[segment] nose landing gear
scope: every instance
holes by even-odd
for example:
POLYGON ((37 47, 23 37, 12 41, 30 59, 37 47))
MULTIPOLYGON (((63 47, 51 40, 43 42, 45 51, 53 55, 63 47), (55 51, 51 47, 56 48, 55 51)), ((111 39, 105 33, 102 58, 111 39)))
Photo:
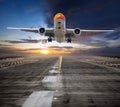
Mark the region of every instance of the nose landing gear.
POLYGON ((49 37, 48 40, 48 42, 52 42, 52 37, 49 37))
POLYGON ((66 39, 67 43, 71 43, 72 40, 70 36, 66 36, 66 39))
POLYGON ((67 38, 67 43, 71 43, 71 38, 67 38))
POLYGON ((48 42, 52 42, 52 37, 50 36, 49 35, 48 42))

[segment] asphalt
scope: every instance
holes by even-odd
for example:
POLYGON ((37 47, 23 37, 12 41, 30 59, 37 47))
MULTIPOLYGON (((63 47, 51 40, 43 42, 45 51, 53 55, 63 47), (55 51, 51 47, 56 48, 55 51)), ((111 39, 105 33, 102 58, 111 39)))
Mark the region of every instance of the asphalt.
POLYGON ((5 67, 0 68, 0 107, 119 107, 120 105, 120 58, 103 57, 93 56, 61 56, 59 57, 40 57, 34 58, 29 61, 25 63, 19 63, 16 65, 5 67))

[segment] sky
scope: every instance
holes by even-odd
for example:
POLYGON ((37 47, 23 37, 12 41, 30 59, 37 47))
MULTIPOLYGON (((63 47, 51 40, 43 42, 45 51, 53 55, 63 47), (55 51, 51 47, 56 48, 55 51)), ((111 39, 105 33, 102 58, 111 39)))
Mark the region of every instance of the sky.
MULTIPOLYGON (((10 27, 53 27, 53 18, 56 13, 60 12, 64 14, 66 18, 66 23, 68 28, 92 29, 117 29, 116 33, 98 35, 97 37, 94 37, 83 40, 80 40, 76 42, 75 43, 72 49, 70 49, 71 45, 66 48, 67 44, 57 45, 60 49, 61 51, 61 46, 62 48, 65 53, 66 49, 70 52, 77 51, 79 54, 79 51, 84 50, 86 49, 87 51, 91 48, 95 50, 96 48, 102 50, 99 53, 103 52, 103 50, 111 50, 111 48, 114 48, 114 54, 119 54, 118 48, 120 47, 120 42, 119 44, 120 38, 120 33, 119 29, 120 25, 120 0, 67 0, 16 0, 0 0, 0 49, 0 53, 7 53, 11 50, 18 54, 20 52, 32 51, 36 49, 40 50, 44 48, 53 47, 54 51, 58 51, 56 47, 56 46, 50 46, 52 45, 50 44, 41 44, 40 39, 46 39, 46 37, 43 37, 38 34, 31 33, 19 31, 17 30, 9 30, 5 28, 10 27)), ((54 42, 53 45, 55 44, 54 42)))

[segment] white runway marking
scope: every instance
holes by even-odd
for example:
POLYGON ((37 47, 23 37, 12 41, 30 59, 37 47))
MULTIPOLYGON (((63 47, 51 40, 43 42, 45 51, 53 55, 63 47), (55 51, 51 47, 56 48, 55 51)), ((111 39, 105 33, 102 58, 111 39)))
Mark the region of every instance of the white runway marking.
POLYGON ((41 81, 44 82, 58 82, 62 79, 60 75, 61 71, 62 60, 62 56, 60 56, 59 59, 52 68, 53 69, 48 72, 52 73, 56 73, 58 75, 54 76, 45 76, 43 80, 41 81))
MULTIPOLYGON (((22 107, 50 107, 52 106, 52 102, 53 96, 55 91, 36 91, 38 92, 33 92, 29 97, 24 103, 22 107)), ((58 82, 60 82, 62 78, 60 75, 61 71, 62 60, 62 56, 60 56, 59 59, 49 72, 52 73, 56 73, 56 76, 45 76, 43 80, 42 81, 42 82, 46 83, 48 82, 49 84, 49 82, 53 84, 50 84, 50 86, 55 87, 59 87, 62 85, 58 82)))
POLYGON ((58 70, 53 70, 55 69, 48 71, 51 73, 58 73, 58 70))
POLYGON ((43 80, 41 81, 44 82, 56 82, 57 80, 57 76, 45 76, 43 80))
POLYGON ((39 91, 37 92, 33 92, 29 97, 24 103, 22 107, 51 107, 52 103, 52 102, 54 91, 39 91))
POLYGON ((62 60, 62 56, 60 56, 59 59, 52 68, 53 69, 48 72, 52 73, 61 73, 62 60))

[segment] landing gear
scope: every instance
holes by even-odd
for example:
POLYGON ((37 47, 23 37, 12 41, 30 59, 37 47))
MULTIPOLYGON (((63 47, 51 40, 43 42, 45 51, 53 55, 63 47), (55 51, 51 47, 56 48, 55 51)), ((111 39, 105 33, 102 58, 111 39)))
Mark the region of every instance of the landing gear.
POLYGON ((66 39, 67 43, 71 43, 72 39, 71 39, 70 35, 66 35, 66 39))
POLYGON ((52 37, 49 37, 48 40, 48 42, 52 42, 52 37))
POLYGON ((71 38, 67 38, 67 43, 71 43, 71 38))

